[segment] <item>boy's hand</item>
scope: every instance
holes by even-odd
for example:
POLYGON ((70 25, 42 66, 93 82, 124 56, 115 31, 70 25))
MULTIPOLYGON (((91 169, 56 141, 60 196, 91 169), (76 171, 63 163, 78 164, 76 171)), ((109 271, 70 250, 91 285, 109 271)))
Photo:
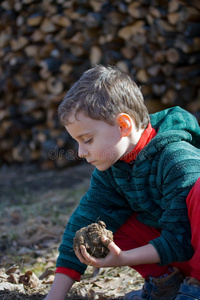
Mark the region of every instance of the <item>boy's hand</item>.
POLYGON ((76 248, 75 254, 82 263, 92 266, 96 268, 107 267, 115 267, 122 266, 123 264, 123 252, 114 242, 110 242, 108 245, 109 240, 106 238, 102 238, 102 242, 107 246, 110 251, 108 255, 104 258, 96 258, 90 255, 87 251, 85 247, 86 246, 81 245, 80 248, 76 248))
POLYGON ((143 264, 160 263, 160 259, 159 255, 157 251, 153 245, 149 244, 133 249, 122 251, 114 242, 110 242, 105 238, 103 238, 102 241, 108 248, 110 251, 108 255, 104 258, 96 258, 90 255, 86 250, 85 246, 81 245, 80 249, 77 249, 75 252, 78 258, 82 263, 95 267, 95 268, 108 267, 131 266, 143 264))

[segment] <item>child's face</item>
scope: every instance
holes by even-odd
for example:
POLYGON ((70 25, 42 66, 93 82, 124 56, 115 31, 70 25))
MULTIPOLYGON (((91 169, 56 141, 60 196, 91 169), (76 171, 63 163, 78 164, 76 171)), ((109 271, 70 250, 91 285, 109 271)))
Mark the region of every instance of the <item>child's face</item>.
POLYGON ((81 113, 79 113, 77 117, 73 116, 70 119, 70 124, 65 127, 69 134, 77 141, 79 145, 79 149, 78 153, 81 158, 85 158, 88 162, 94 165, 98 170, 103 171, 107 169, 112 166, 115 162, 123 156, 127 150, 128 146, 127 140, 123 137, 121 132, 120 127, 116 122, 113 126, 103 121, 98 120, 94 120, 88 117, 81 113))

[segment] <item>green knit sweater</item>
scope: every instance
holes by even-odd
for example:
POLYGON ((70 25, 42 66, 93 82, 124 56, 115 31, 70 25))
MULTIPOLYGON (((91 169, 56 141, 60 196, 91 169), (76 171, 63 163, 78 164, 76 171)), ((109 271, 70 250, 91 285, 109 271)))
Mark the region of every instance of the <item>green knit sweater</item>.
POLYGON ((191 245, 191 233, 190 226, 187 214, 186 198, 190 190, 200 175, 200 128, 195 118, 189 113, 179 107, 175 107, 150 115, 152 127, 157 131, 157 135, 141 150, 137 157, 133 167, 123 161, 117 161, 112 167, 107 170, 102 172, 95 169, 92 175, 90 188, 86 194, 81 200, 79 205, 71 217, 67 225, 63 236, 63 240, 59 248, 60 253, 57 262, 57 266, 65 267, 73 269, 83 274, 86 267, 76 257, 72 248, 73 238, 77 230, 85 226, 98 220, 102 220, 106 223, 107 228, 115 232, 127 219, 133 212, 137 212, 139 221, 147 225, 162 229, 161 236, 149 242, 158 250, 161 261, 161 266, 176 261, 185 261, 190 259, 193 254, 193 249, 191 245))

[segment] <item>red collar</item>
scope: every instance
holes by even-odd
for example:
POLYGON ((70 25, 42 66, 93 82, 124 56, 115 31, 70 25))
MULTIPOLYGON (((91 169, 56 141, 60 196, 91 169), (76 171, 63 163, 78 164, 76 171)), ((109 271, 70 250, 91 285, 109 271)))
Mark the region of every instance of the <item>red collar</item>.
POLYGON ((139 141, 133 150, 124 157, 119 160, 122 160, 128 163, 129 163, 134 160, 135 160, 138 154, 149 142, 154 136, 155 138, 156 132, 154 128, 152 128, 152 127, 150 123, 149 123, 147 128, 143 132, 139 141))

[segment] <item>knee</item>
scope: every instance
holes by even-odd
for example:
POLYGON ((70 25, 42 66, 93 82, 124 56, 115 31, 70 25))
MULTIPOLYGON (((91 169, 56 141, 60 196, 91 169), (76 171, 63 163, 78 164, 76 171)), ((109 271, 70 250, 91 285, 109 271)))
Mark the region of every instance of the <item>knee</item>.
POLYGON ((199 195, 200 197, 200 177, 199 177, 196 182, 193 188, 195 194, 199 195))
POLYGON ((196 200, 198 199, 200 202, 200 177, 199 177, 196 182, 194 186, 192 188, 190 192, 187 197, 186 201, 188 205, 189 205, 189 204, 193 198, 193 200, 196 200))

